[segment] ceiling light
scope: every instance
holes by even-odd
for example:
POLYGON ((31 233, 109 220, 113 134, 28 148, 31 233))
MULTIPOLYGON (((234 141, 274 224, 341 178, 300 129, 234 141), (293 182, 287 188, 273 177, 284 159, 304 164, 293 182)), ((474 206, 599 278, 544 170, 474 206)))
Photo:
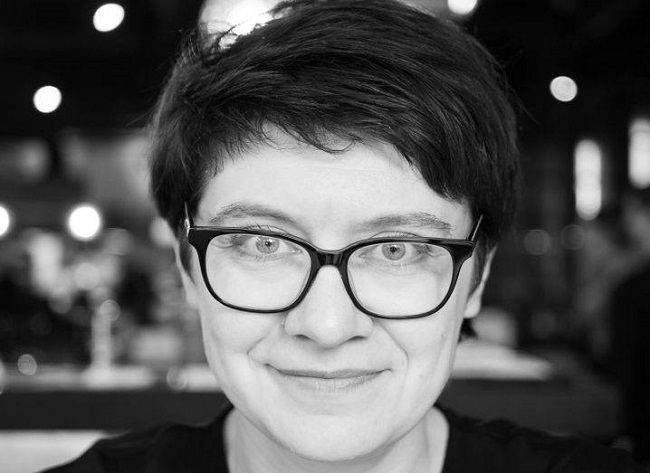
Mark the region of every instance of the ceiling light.
POLYGON ((101 6, 96 10, 93 19, 93 24, 96 29, 101 32, 108 32, 113 30, 120 26, 125 16, 124 8, 120 5, 115 3, 109 3, 101 6))
POLYGON ((62 95, 59 89, 51 85, 47 85, 40 88, 36 91, 33 97, 33 104, 38 111, 45 114, 53 112, 60 106, 62 99, 62 95))
POLYGON ((566 102, 574 100, 578 92, 578 88, 576 82, 571 78, 567 76, 558 76, 551 81, 550 86, 550 90, 553 97, 559 101, 566 102))
POLYGON ((457 15, 468 15, 473 12, 476 8, 478 4, 478 0, 448 0, 447 3, 449 10, 453 13, 457 15))
POLYGON ((67 226, 70 233, 73 237, 79 240, 86 241, 91 240, 97 236, 102 226, 102 218, 98 209, 91 205, 85 203, 74 208, 68 215, 67 226))

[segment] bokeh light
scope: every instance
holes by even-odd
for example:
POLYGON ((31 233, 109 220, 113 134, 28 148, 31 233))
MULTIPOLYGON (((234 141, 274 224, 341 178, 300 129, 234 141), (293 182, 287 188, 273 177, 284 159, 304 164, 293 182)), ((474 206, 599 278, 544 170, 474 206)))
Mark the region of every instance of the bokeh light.
POLYGON ((116 321, 120 318, 121 310, 120 306, 115 300, 109 299, 102 302, 98 308, 98 313, 104 316, 112 322, 116 321))
POLYGON ((447 3, 449 10, 453 13, 457 15, 468 15, 473 12, 476 8, 478 4, 478 0, 448 0, 447 3))
POLYGON ((579 217, 585 220, 590 220, 596 217, 600 212, 602 205, 602 152, 600 147, 596 141, 585 139, 577 143, 574 154, 574 187, 576 210, 579 217))
POLYGON ((567 76, 558 76, 553 79, 550 84, 550 90, 553 97, 559 101, 564 102, 569 102, 575 99, 578 93, 578 87, 575 81, 571 78, 567 76))
POLYGON ((523 245, 527 253, 537 256, 542 256, 550 251, 552 244, 552 239, 548 232, 542 229, 532 229, 526 233, 523 239, 523 245))
POLYGON ((17 368, 20 373, 27 376, 31 376, 35 375, 38 369, 38 364, 34 356, 28 353, 20 355, 17 361, 17 368))
POLYGON ((45 114, 55 111, 60 105, 62 101, 62 95, 60 90, 56 87, 50 85, 46 85, 38 89, 33 96, 33 104, 38 111, 45 114))
POLYGON ((117 29, 123 21, 125 16, 125 10, 121 5, 114 3, 109 3, 101 6, 96 10, 93 19, 93 24, 96 30, 102 32, 108 32, 117 29))
POLYGON ((249 33, 256 25, 265 23, 271 20, 273 16, 268 12, 279 2, 276 0, 239 0, 225 4, 220 0, 206 0, 203 5, 200 15, 200 21, 209 32, 223 31, 232 28, 232 34, 222 38, 221 42, 222 46, 227 47, 231 45, 236 39, 238 35, 243 35, 249 33))
POLYGON ((12 217, 10 211, 4 205, 0 204, 0 239, 7 234, 11 228, 12 224, 12 217))
POLYGON ((569 224, 562 229, 561 234, 561 243, 564 248, 568 250, 578 250, 584 247, 586 238, 584 229, 581 225, 575 224, 569 224))
POLYGON ((97 208, 88 204, 82 204, 74 208, 68 215, 67 226, 70 233, 74 238, 84 241, 91 240, 99 234, 102 226, 102 218, 101 214, 97 208))
POLYGON ((630 182, 634 187, 643 188, 650 186, 650 118, 637 118, 632 121, 629 132, 629 148, 628 175, 630 182))
POLYGON ((268 12, 269 6, 267 2, 260 0, 246 0, 238 3, 232 10, 228 16, 227 20, 229 24, 236 25, 233 30, 234 34, 241 35, 246 34, 253 30, 257 24, 263 24, 273 19, 268 12))

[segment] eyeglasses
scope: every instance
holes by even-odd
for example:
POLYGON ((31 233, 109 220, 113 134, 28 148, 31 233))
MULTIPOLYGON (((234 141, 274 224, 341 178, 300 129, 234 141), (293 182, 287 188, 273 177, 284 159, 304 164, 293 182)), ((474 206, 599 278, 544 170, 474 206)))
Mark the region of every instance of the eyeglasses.
POLYGON ((197 251, 204 283, 212 296, 223 305, 239 310, 257 313, 274 313, 287 311, 297 306, 307 294, 321 267, 331 265, 338 269, 347 293, 356 307, 366 315, 388 319, 407 319, 424 317, 434 313, 444 306, 453 292, 463 263, 470 258, 476 246, 482 215, 477 220, 467 239, 450 239, 415 237, 385 237, 365 239, 351 244, 337 251, 325 251, 298 237, 260 229, 247 229, 232 227, 195 226, 185 205, 185 223, 187 240, 197 251))

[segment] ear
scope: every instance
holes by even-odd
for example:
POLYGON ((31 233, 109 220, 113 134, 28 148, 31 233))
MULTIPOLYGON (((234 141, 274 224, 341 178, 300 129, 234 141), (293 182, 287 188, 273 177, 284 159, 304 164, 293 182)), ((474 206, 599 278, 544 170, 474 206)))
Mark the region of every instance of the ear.
POLYGON ((488 253, 482 273, 480 283, 477 285, 469 296, 467 302, 465 309, 464 318, 472 318, 479 314, 482 303, 482 297, 486 282, 489 276, 492 262, 496 249, 495 247, 488 253))
POLYGON ((182 283, 185 293, 186 301, 192 308, 197 309, 198 307, 197 288, 189 272, 189 268, 186 268, 182 263, 180 253, 181 251, 180 244, 177 240, 174 245, 175 262, 180 275, 182 283))

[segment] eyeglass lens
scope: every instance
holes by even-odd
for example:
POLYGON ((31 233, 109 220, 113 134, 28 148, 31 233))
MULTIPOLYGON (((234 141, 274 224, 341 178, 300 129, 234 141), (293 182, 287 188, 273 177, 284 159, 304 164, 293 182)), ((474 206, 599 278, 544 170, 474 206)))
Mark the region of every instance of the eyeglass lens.
MULTIPOLYGON (((208 244, 206 252, 206 270, 210 287, 223 301, 243 309, 262 310, 282 309, 292 304, 299 296, 307 283, 311 267, 311 260, 308 252, 301 246, 280 237, 234 233, 217 236, 208 244)), ((397 317, 414 315, 434 309, 445 297, 451 285, 453 274, 453 259, 447 250, 439 246, 405 241, 373 244, 359 248, 352 253, 348 262, 348 278, 355 297, 366 310, 381 315, 397 317)))

